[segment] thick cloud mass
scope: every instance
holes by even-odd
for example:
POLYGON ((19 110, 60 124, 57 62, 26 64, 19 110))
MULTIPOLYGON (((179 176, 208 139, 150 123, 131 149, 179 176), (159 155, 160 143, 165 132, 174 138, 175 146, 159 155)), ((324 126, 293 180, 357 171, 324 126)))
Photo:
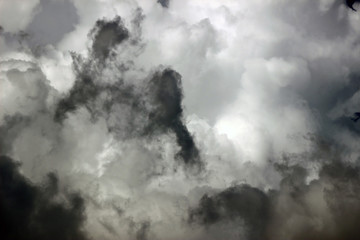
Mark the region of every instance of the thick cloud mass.
POLYGON ((0 239, 56 239, 217 240, 221 239, 276 240, 359 240, 360 210, 360 146, 359 104, 360 100, 360 15, 356 12, 358 1, 332 0, 270 1, 166 0, 109 1, 97 0, 36 0, 20 4, 12 0, 1 0, 0 7, 0 239))
POLYGON ((168 8, 170 3, 170 0, 159 0, 157 1, 162 7, 167 8, 168 8))
MULTIPOLYGON (((128 31, 123 25, 118 16, 114 20, 108 21, 103 20, 97 21, 96 26, 91 32, 94 36, 93 44, 91 50, 94 55, 94 59, 83 60, 80 56, 74 56, 77 66, 77 79, 66 97, 60 100, 55 111, 55 121, 63 121, 68 112, 73 112, 79 107, 84 106, 92 113, 94 120, 98 115, 102 115, 111 121, 111 117, 117 112, 116 108, 126 106, 128 114, 133 118, 141 118, 142 121, 137 123, 136 119, 128 119, 125 126, 117 122, 109 122, 109 131, 114 131, 120 134, 128 131, 127 137, 137 137, 152 136, 158 133, 166 133, 169 129, 175 133, 177 142, 181 149, 176 156, 181 159, 187 164, 194 164, 199 163, 199 152, 190 133, 183 122, 183 110, 181 105, 183 96, 181 85, 181 78, 180 74, 171 69, 167 68, 162 70, 157 70, 144 80, 139 87, 143 88, 141 92, 137 91, 132 82, 126 82, 118 76, 114 75, 111 83, 102 81, 106 70, 106 66, 101 66, 101 61, 105 61, 109 57, 108 61, 112 61, 115 56, 115 51, 112 57, 109 56, 110 51, 116 46, 128 38, 128 31)), ((114 66, 124 73, 129 70, 125 67, 119 66, 114 66)), ((119 120, 124 117, 122 112, 115 118, 119 120)))
POLYGON ((269 198, 260 190, 247 185, 241 185, 227 189, 220 193, 212 197, 205 195, 201 198, 199 206, 190 212, 190 222, 196 221, 196 220, 205 225, 212 225, 222 221, 239 221, 239 228, 243 222, 248 229, 248 233, 246 234, 246 238, 251 239, 264 239, 265 237, 264 232, 269 213, 269 198))
POLYGON ((360 233, 358 228, 360 216, 359 185, 360 176, 358 168, 336 161, 323 166, 319 174, 319 179, 312 181, 308 184, 305 182, 306 170, 298 166, 291 167, 285 166, 279 166, 279 170, 285 175, 278 190, 272 190, 267 193, 247 185, 240 185, 232 187, 212 196, 204 195, 196 208, 190 210, 189 219, 191 224, 199 223, 207 227, 223 222, 230 221, 236 222, 240 228, 243 224, 247 228, 246 239, 317 239, 325 240, 340 239, 357 239, 360 233))
POLYGON ((102 59, 107 58, 111 49, 115 46, 128 38, 128 32, 126 28, 122 25, 120 17, 118 17, 111 21, 98 20, 96 23, 96 27, 92 30, 92 34, 94 34, 94 39, 92 47, 93 52, 97 58, 102 59))
POLYGON ((359 234, 358 226, 359 222, 360 204, 358 197, 359 191, 359 171, 358 167, 354 167, 347 164, 336 161, 331 163, 324 165, 320 171, 318 179, 306 184, 304 178, 306 175, 303 169, 300 168, 291 170, 282 182, 280 192, 272 193, 274 207, 272 221, 268 227, 269 235, 268 239, 276 239, 284 237, 291 239, 354 239, 358 238, 359 234), (282 226, 282 229, 275 230, 275 226, 282 226))
POLYGON ((2 239, 14 239, 18 240, 33 239, 87 239, 82 227, 85 217, 83 213, 84 209, 84 201, 79 194, 66 194, 62 196, 63 200, 58 199, 59 193, 58 179, 56 175, 51 172, 47 177, 47 183, 42 187, 38 187, 33 185, 23 176, 18 171, 19 165, 7 156, 0 156, 0 219, 1 224, 0 229, 0 235, 2 239))
POLYGON ((346 5, 347 3, 348 7, 355 11, 357 10, 352 6, 356 3, 360 1, 357 0, 346 0, 346 5))

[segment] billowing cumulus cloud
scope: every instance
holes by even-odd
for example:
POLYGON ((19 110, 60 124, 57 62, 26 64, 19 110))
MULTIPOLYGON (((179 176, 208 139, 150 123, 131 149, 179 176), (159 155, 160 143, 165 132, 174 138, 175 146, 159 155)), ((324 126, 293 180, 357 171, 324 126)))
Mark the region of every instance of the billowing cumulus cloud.
MULTIPOLYGON (((181 78, 180 74, 169 68, 157 70, 140 83, 139 87, 130 82, 126 82, 119 76, 114 75, 104 76, 107 69, 105 66, 100 66, 107 61, 112 61, 116 53, 111 51, 119 44, 129 38, 128 30, 124 27, 119 16, 110 21, 97 21, 96 26, 91 32, 94 37, 91 51, 93 59, 82 60, 80 56, 75 56, 77 67, 77 80, 67 96, 58 102, 55 112, 55 121, 63 121, 68 112, 74 112, 78 107, 85 106, 95 119, 99 115, 104 115, 108 121, 109 131, 117 133, 126 137, 137 137, 151 136, 157 133, 166 133, 169 129, 175 133, 177 142, 181 149, 176 155, 186 163, 192 164, 199 163, 199 152, 187 128, 183 123, 182 108, 182 100, 183 96, 181 84, 181 78), (105 78, 115 78, 108 80, 111 82, 106 82, 105 78), (124 121, 125 114, 128 115, 124 121), (137 118, 141 120, 137 122, 137 118)), ((124 74, 131 68, 133 68, 132 64, 126 63, 119 66, 115 64, 115 68, 124 74)), ((129 44, 137 44, 136 41, 129 44)))
POLYGON ((330 0, 278 1, 189 0, 153 1, 51 0, 31 1, 21 5, 9 0, 2 0, 0 4, 0 154, 0 223, 1 239, 165 239, 198 239, 300 240, 304 239, 349 240, 358 239, 360 210, 359 191, 359 91, 360 37, 357 1, 330 0), (16 15, 24 16, 17 22, 16 15))

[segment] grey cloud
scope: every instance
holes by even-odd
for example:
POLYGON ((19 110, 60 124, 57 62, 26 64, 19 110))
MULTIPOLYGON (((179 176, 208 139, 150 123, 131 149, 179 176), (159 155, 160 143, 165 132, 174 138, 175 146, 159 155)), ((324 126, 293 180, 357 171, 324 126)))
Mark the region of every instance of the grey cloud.
POLYGON ((36 48, 40 45, 45 45, 49 44, 56 45, 64 36, 66 34, 74 30, 76 25, 79 21, 79 17, 77 14, 76 8, 70 0, 52 1, 54 0, 41 0, 37 8, 37 12, 25 30, 31 37, 29 40, 29 44, 32 48, 36 48))
POLYGON ((353 120, 355 122, 357 122, 360 118, 360 113, 359 112, 357 112, 353 114, 355 115, 350 119, 353 120))
POLYGON ((70 90, 67 97, 60 100, 56 108, 54 119, 61 122, 65 118, 67 113, 73 112, 80 106, 85 105, 88 109, 92 109, 89 105, 91 100, 96 98, 101 90, 96 87, 91 77, 85 74, 84 76, 80 75, 78 80, 76 80, 74 86, 70 90))
MULTIPOLYGON (((265 235, 265 229, 267 221, 268 221, 270 208, 268 196, 259 189, 246 185, 232 187, 227 189, 214 196, 204 195, 201 199, 198 207, 190 211, 190 223, 199 222, 206 226, 216 224, 222 221, 245 221, 245 227, 249 230, 246 234, 246 239, 253 240, 264 239, 265 235)), ((237 226, 241 229, 241 223, 237 226)))
MULTIPOLYGON (((319 175, 319 179, 314 180, 307 184, 305 179, 308 175, 307 170, 299 166, 278 165, 278 170, 284 175, 279 190, 270 190, 266 192, 247 185, 240 185, 232 187, 213 195, 204 195, 196 208, 189 210, 189 224, 200 223, 206 227, 220 224, 225 221, 237 222, 238 228, 245 227, 246 239, 288 239, 292 240, 309 239, 319 239, 324 240, 343 239, 350 240, 357 239, 359 232, 358 228, 360 212, 360 201, 357 197, 360 191, 359 184, 360 179, 358 167, 336 160, 330 161, 322 166, 319 175), (243 220, 246 225, 241 225, 243 220)), ((237 236, 230 239, 239 239, 237 236)))
POLYGON ((355 11, 357 10, 353 7, 354 4, 360 2, 360 1, 356 0, 346 0, 346 3, 348 7, 355 11))
POLYGON ((106 59, 109 55, 111 49, 125 40, 129 37, 128 31, 123 25, 121 18, 118 16, 110 21, 102 20, 98 20, 95 25, 95 27, 91 30, 90 34, 93 35, 94 40, 93 41, 92 50, 96 57, 102 60, 106 59))
MULTIPOLYGON (((1 99, 0 152, 22 161, 22 167, 16 167, 11 159, 2 156, 4 173, 14 176, 8 185, 21 187, 20 191, 0 191, 8 199, 21 209, 20 199, 28 199, 30 207, 20 213, 12 207, 6 219, 23 214, 25 220, 19 221, 28 237, 19 234, 19 239, 29 239, 35 234, 37 239, 52 238, 51 233, 66 239, 71 235, 86 240, 91 233, 98 239, 205 239, 318 240, 357 239, 359 220, 359 150, 357 145, 360 129, 358 121, 359 70, 357 17, 340 1, 228 1, 202 5, 201 1, 167 1, 130 3, 123 1, 98 3, 99 12, 89 12, 89 19, 99 19, 89 33, 84 15, 77 18, 73 7, 82 8, 90 1, 77 0, 58 2, 42 1, 44 9, 36 15, 30 27, 46 29, 44 20, 60 5, 61 11, 73 13, 59 33, 41 39, 45 42, 59 42, 66 32, 74 30, 72 37, 88 32, 89 43, 82 48, 88 55, 72 52, 74 86, 61 95, 46 80, 47 61, 56 62, 49 68, 56 68, 57 58, 39 51, 31 63, 18 60, 2 61, 1 80, 9 94, 1 94, 1 99), (103 17, 127 10, 127 3, 135 10, 135 15, 107 19, 103 17), (65 191, 60 184, 64 181, 82 190, 82 196, 65 191), (35 225, 47 224, 46 231, 27 227, 27 219, 32 219, 35 225), (51 169, 58 174, 49 174, 46 181, 36 181, 51 169), (53 217, 70 220, 54 222, 53 217), (69 229, 69 236, 65 230, 58 235, 57 230, 69 229), (82 25, 73 28, 79 19, 82 25), (225 127, 219 128, 224 117, 225 127), (29 179, 19 174, 20 169, 29 179)), ((9 33, 5 27, 1 33, 0 41, 15 44, 7 53, 24 50, 31 36, 9 33)), ((7 222, 12 232, 16 223, 12 220, 7 222)), ((63 54, 54 48, 52 54, 63 54)))
POLYGON ((150 100, 155 107, 149 114, 150 124, 145 128, 145 132, 153 132, 157 129, 163 129, 164 133, 167 129, 171 129, 176 134, 177 142, 181 148, 181 150, 177 155, 188 164, 194 164, 199 163, 199 151, 195 145, 193 138, 184 124, 182 118, 183 111, 181 103, 182 101, 183 95, 181 87, 181 75, 170 69, 165 69, 163 72, 155 74, 151 79, 148 87, 150 96, 150 100))
POLYGON ((23 116, 20 114, 14 114, 16 115, 6 116, 5 115, 4 120, 0 127, 0 151, 1 155, 6 155, 11 153, 12 151, 13 143, 15 139, 16 139, 23 129, 27 127, 30 122, 31 121, 29 117, 23 116))
MULTIPOLYGON (((220 235, 213 239, 221 239, 225 236, 229 239, 242 239, 243 235, 237 233, 241 228, 245 235, 245 239, 266 239, 270 240, 281 239, 299 240, 304 239, 319 239, 324 240, 347 239, 356 239, 359 234, 357 226, 360 212, 359 189, 360 174, 358 163, 351 163, 346 160, 347 156, 342 147, 336 143, 313 136, 309 136, 314 150, 305 154, 284 156, 284 158, 271 163, 282 176, 279 188, 265 190, 244 184, 238 185, 222 190, 217 190, 213 193, 205 194, 200 200, 197 206, 189 210, 189 224, 193 226, 199 224, 204 227, 206 232, 216 228, 220 235), (319 167, 318 176, 309 182, 310 172, 315 165, 319 167), (232 226, 231 230, 221 228, 224 224, 232 226), (229 231, 233 233, 228 237, 229 231)), ((208 237, 204 234, 203 239, 208 237)))
POLYGON ((300 168, 292 170, 285 177, 282 182, 281 191, 274 197, 273 219, 269 226, 269 239, 276 239, 282 236, 288 239, 356 239, 359 234, 357 226, 359 214, 359 200, 356 196, 358 192, 359 171, 357 167, 346 163, 335 160, 324 165, 320 171, 320 179, 312 181, 308 186, 305 182, 306 172, 300 168), (283 226, 279 229, 275 226, 283 226))
POLYGON ((84 200, 78 193, 68 193, 62 196, 66 202, 60 202, 55 199, 59 195, 58 182, 56 175, 50 173, 44 187, 36 186, 18 172, 19 163, 14 162, 11 158, 4 156, 0 156, 0 184, 1 188, 0 195, 0 235, 2 239, 26 240, 37 239, 89 239, 86 235, 82 228, 85 219, 84 212, 84 200))
MULTIPOLYGON (((73 55, 75 69, 77 73, 77 79, 74 85, 66 96, 58 102, 55 112, 54 119, 60 123, 65 119, 67 114, 73 112, 80 107, 85 107, 92 115, 94 120, 101 116, 108 119, 109 131, 119 133, 119 135, 135 137, 151 136, 158 134, 166 134, 168 130, 175 133, 177 142, 181 149, 176 156, 185 163, 194 166, 200 164, 200 160, 199 151, 195 145, 194 140, 183 122, 183 112, 182 103, 183 95, 180 74, 169 68, 158 70, 142 81, 143 86, 138 87, 130 82, 126 82, 119 76, 113 75, 115 83, 110 84, 102 81, 104 70, 101 66, 96 66, 98 60, 103 61, 107 59, 109 52, 115 45, 119 44, 129 37, 128 30, 122 26, 120 18, 116 17, 113 21, 106 22, 102 20, 98 21, 91 34, 95 36, 92 51, 94 52, 95 60, 89 59, 83 59, 79 56, 73 55), (121 120, 123 114, 130 115, 129 119, 121 120), (116 115, 117 109, 122 112, 120 116, 116 115), (140 91, 136 88, 141 88, 143 92, 140 91)), ((127 68, 120 68, 120 71, 127 71, 127 68)), ((110 57, 107 61, 113 61, 110 57)))
POLYGON ((164 8, 168 8, 170 3, 170 0, 157 0, 158 3, 164 8))
POLYGON ((136 233, 136 240, 145 240, 149 239, 148 236, 148 232, 151 226, 150 222, 144 222, 142 223, 141 223, 139 228, 136 233))

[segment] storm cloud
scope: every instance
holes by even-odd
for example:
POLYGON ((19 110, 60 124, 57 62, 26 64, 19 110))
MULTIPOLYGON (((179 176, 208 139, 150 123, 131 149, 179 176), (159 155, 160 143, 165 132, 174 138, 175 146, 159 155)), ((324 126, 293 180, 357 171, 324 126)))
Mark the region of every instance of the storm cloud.
POLYGON ((78 193, 70 193, 60 194, 58 180, 57 176, 53 173, 48 173, 44 186, 36 186, 18 172, 19 164, 15 162, 10 158, 6 156, 1 156, 0 159, 0 216, 1 220, 0 235, 2 239, 14 239, 18 240, 29 239, 88 239, 82 227, 85 219, 84 210, 84 200, 78 193))
POLYGON ((157 1, 162 7, 167 8, 168 8, 170 3, 170 0, 159 0, 157 1))
POLYGON ((355 11, 358 11, 354 8, 354 4, 360 2, 357 0, 346 0, 346 3, 348 7, 355 11))
MULTIPOLYGON (((289 167, 284 165, 279 167, 279 171, 284 175, 280 185, 280 189, 266 192, 247 185, 238 185, 227 189, 219 193, 209 196, 204 194, 197 207, 189 211, 189 224, 201 224, 207 228, 228 221, 237 223, 238 227, 245 226, 246 232, 246 239, 317 239, 325 240, 336 239, 357 239, 359 232, 358 228, 360 212, 359 187, 359 167, 337 161, 324 165, 319 172, 319 178, 306 184, 307 171, 303 168, 298 166, 289 167)), ((239 239, 237 236, 230 239, 239 239)))
MULTIPOLYGON (((124 113, 132 117, 124 121, 114 122, 109 122, 109 131, 122 132, 120 133, 128 132, 127 137, 138 137, 151 136, 160 133, 165 133, 170 130, 175 133, 177 142, 181 149, 176 156, 187 164, 193 164, 200 163, 199 152, 190 133, 183 122, 183 114, 182 103, 183 95, 181 83, 181 75, 175 71, 169 68, 157 70, 141 82, 141 86, 135 86, 131 81, 127 81, 118 76, 110 76, 116 78, 110 83, 102 81, 102 76, 107 69, 100 66, 98 61, 115 61, 109 55, 110 51, 116 46, 128 38, 128 31, 121 22, 120 17, 116 17, 115 19, 107 22, 103 20, 97 22, 95 28, 90 32, 94 37, 93 43, 91 51, 94 55, 94 59, 83 59, 79 56, 74 55, 74 61, 76 65, 77 79, 66 97, 60 100, 55 111, 55 120, 61 122, 65 117, 68 112, 73 112, 79 107, 84 106, 92 113, 94 120, 99 115, 111 120, 117 107, 126 105, 127 113, 124 113), (134 118, 140 118, 143 122, 138 122, 134 118), (139 92, 137 88, 142 88, 142 92, 139 92), (125 127, 120 125, 125 123, 125 127)), ((119 71, 126 72, 128 69, 121 66, 115 66, 119 71)), ((123 118, 123 116, 114 116, 117 118, 123 118)))
POLYGON ((359 123, 360 77, 359 15, 356 11, 357 1, 331 0, 275 1, 230 1, 174 0, 168 1, 30 0, 20 6, 16 1, 5 0, 0 3, 0 154, 0 239, 140 239, 186 239, 313 240, 358 239, 360 214, 359 187, 360 127, 359 123))

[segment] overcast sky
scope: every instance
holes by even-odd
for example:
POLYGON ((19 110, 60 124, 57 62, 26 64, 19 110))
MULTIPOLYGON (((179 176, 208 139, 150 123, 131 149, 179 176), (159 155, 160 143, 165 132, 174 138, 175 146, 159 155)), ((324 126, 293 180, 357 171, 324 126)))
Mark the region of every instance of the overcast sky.
POLYGON ((0 0, 0 239, 69 239, 203 240, 241 239, 246 240, 354 240, 360 238, 360 137, 360 112, 360 63, 360 14, 348 7, 360 8, 357 1, 327 0, 36 0, 0 0))

